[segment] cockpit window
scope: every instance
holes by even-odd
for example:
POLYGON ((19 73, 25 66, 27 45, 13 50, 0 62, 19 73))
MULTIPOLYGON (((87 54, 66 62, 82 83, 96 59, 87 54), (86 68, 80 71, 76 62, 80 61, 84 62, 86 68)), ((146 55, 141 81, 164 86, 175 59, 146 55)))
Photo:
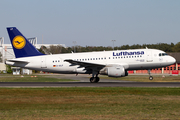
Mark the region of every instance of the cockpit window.
POLYGON ((162 56, 167 56, 169 54, 165 53, 162 53, 162 56))
POLYGON ((167 56, 169 54, 165 53, 159 53, 159 56, 167 56))

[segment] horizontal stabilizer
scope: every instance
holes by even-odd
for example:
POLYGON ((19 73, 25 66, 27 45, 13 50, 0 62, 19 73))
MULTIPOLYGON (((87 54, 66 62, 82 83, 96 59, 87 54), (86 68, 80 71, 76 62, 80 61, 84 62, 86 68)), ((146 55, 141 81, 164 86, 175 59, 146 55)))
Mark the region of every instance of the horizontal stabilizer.
POLYGON ((11 60, 6 60, 9 62, 13 62, 26 63, 30 63, 27 61, 19 60, 13 59, 11 60))

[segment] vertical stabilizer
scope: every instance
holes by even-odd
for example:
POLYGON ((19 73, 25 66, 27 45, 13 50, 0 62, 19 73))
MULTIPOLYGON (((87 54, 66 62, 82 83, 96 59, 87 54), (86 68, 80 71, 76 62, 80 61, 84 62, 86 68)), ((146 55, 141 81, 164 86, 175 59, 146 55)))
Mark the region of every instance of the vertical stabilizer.
POLYGON ((43 55, 45 55, 41 53, 28 41, 19 30, 15 27, 11 27, 7 28, 7 29, 9 36, 16 58, 25 57, 36 56, 43 55))

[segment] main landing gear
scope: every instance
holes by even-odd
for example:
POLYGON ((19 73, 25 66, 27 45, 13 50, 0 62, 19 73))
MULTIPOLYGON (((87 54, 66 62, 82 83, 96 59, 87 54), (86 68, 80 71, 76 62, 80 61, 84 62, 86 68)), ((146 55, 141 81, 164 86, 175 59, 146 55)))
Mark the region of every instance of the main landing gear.
POLYGON ((150 69, 148 70, 149 76, 149 80, 153 80, 153 76, 151 76, 150 69))
POLYGON ((93 72, 92 75, 91 79, 90 77, 90 82, 93 83, 98 83, 100 79, 98 76, 98 72, 93 72), (94 76, 95 76, 95 77, 94 78, 94 76))
POLYGON ((99 77, 91 77, 90 80, 91 83, 98 83, 100 79, 99 77))

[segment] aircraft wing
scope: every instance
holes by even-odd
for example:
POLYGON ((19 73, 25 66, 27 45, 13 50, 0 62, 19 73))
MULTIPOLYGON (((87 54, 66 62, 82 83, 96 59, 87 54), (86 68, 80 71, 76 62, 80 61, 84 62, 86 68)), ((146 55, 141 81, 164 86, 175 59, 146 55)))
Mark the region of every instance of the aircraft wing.
POLYGON ((101 64, 91 63, 79 61, 77 61, 70 59, 66 59, 68 60, 63 60, 72 64, 72 66, 75 65, 80 65, 80 67, 87 67, 85 68, 90 67, 95 67, 102 68, 106 66, 105 64, 101 64))

